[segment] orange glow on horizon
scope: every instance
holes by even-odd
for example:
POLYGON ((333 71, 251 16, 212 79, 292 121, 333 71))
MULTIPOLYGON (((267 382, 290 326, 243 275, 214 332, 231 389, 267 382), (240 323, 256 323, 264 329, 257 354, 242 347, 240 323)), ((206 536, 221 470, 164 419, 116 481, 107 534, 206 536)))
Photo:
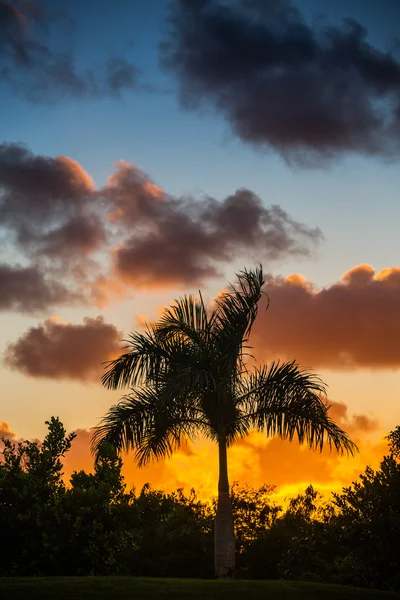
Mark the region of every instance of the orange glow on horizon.
MULTIPOLYGON (((336 452, 325 449, 321 454, 295 442, 282 441, 278 438, 266 439, 262 433, 254 432, 229 449, 228 454, 230 483, 239 482, 240 486, 247 484, 256 488, 264 484, 277 486, 271 498, 280 504, 285 504, 288 498, 302 492, 310 483, 327 498, 333 490, 337 492, 357 479, 367 465, 375 469, 379 467, 380 462, 387 451, 387 445, 381 431, 371 439, 355 435, 353 438, 360 448, 360 452, 353 457, 339 456, 336 452)), ((216 495, 218 479, 218 461, 217 448, 212 442, 202 439, 193 444, 186 444, 166 460, 152 463, 148 466, 140 469, 134 464, 132 454, 123 456, 123 473, 128 489, 134 486, 138 492, 146 483, 150 483, 153 488, 171 492, 181 487, 187 492, 193 487, 201 500, 209 500, 216 495)), ((65 477, 67 481, 74 470, 82 469, 92 471, 93 463, 89 448, 91 432, 86 430, 80 430, 65 461, 65 477)))

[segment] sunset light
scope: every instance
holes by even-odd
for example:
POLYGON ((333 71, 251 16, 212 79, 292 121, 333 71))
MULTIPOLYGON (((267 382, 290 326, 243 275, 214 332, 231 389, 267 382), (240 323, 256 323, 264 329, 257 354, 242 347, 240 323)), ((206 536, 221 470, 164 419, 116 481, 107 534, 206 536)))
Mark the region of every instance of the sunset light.
MULTIPOLYGON (((394 548, 400 538, 400 101, 399 0, 203 0, 133 1, 0 0, 0 92, 2 108, 0 150, 0 525, 9 557, 0 563, 0 598, 3 576, 106 576, 296 580, 400 592, 400 563, 394 548)), ((18 591, 4 581, 6 593, 18 599, 18 591)), ((339 597, 311 589, 309 597, 339 597)), ((251 596, 244 586, 238 597, 251 596)))

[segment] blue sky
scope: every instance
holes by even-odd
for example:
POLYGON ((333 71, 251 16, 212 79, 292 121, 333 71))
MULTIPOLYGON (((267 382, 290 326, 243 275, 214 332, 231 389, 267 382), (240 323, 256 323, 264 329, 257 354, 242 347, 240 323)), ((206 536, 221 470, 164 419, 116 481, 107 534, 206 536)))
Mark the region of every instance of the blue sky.
MULTIPOLYGON (((107 54, 122 54, 137 64, 143 72, 143 79, 157 90, 153 92, 122 92, 120 99, 67 99, 56 104, 31 104, 14 96, 6 89, 1 90, 3 106, 8 106, 8 117, 2 124, 3 140, 26 143, 34 152, 52 156, 62 154, 76 159, 93 177, 97 185, 102 185, 119 159, 135 162, 148 172, 154 181, 171 193, 206 193, 221 199, 239 187, 250 187, 268 204, 278 203, 293 216, 311 226, 319 225, 326 238, 315 261, 301 261, 300 270, 320 286, 338 278, 349 266, 368 261, 378 269, 391 265, 397 246, 397 225, 400 209, 397 199, 400 179, 397 163, 389 164, 369 158, 346 158, 326 169, 293 169, 274 153, 262 153, 244 145, 235 138, 224 121, 210 111, 200 114, 184 111, 179 107, 174 79, 159 70, 157 46, 164 24, 165 2, 154 0, 148 3, 120 1, 112 5, 106 2, 97 3, 95 12, 91 2, 71 2, 68 11, 74 22, 73 27, 60 26, 62 46, 75 49, 78 65, 83 67, 94 64, 107 54)), ((397 2, 389 0, 379 5, 374 1, 336 2, 304 0, 298 4, 309 19, 319 11, 327 14, 333 22, 344 16, 356 18, 367 27, 371 40, 384 46, 396 29, 397 2)), ((299 270, 299 261, 285 261, 284 271, 299 270)), ((271 265, 274 271, 281 266, 271 265)))

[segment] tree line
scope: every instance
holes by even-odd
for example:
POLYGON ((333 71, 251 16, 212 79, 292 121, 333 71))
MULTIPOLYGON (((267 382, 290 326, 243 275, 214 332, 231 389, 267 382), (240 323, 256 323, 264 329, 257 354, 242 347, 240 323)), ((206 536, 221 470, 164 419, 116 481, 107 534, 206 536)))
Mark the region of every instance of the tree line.
MULTIPOLYGON (((62 462, 75 436, 68 434, 59 419, 52 417, 48 423, 48 432, 42 443, 29 441, 17 442, 3 438, 0 456, 0 517, 1 547, 0 576, 65 575, 132 575, 172 577, 213 577, 214 524, 217 501, 201 502, 193 490, 168 493, 145 486, 140 490, 128 490, 121 473, 122 461, 112 446, 103 444, 92 473, 74 472, 67 486, 62 479, 62 462)), ((272 501, 273 486, 265 485, 257 489, 236 484, 229 489, 235 526, 236 577, 260 579, 297 579, 339 583, 400 591, 400 557, 397 549, 400 536, 400 426, 389 434, 389 454, 384 457, 378 470, 367 468, 357 481, 325 501, 311 485, 283 508, 272 501)))

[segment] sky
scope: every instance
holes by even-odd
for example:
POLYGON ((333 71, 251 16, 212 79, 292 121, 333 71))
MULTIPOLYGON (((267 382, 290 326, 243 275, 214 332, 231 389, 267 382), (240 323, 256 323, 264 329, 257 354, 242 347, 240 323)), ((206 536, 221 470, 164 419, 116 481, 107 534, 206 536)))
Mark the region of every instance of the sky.
MULTIPOLYGON (((120 353, 122 339, 158 314, 178 296, 201 289, 209 302, 241 268, 264 264, 271 307, 261 311, 251 339, 258 361, 295 360, 320 374, 327 385, 332 414, 358 444, 361 452, 353 459, 308 450, 254 433, 230 451, 230 479, 253 485, 274 484, 281 495, 296 492, 312 482, 320 490, 337 489, 355 479, 368 463, 376 467, 386 448, 384 436, 400 422, 400 275, 398 227, 400 220, 400 85, 400 0, 181 0, 50 1, 0 0, 0 363, 0 431, 14 439, 44 437, 49 416, 59 416, 68 430, 79 432, 66 463, 66 477, 76 468, 91 469, 90 430, 121 395, 101 388, 102 363, 120 353)), ((196 488, 206 497, 215 492, 217 465, 215 447, 202 441, 188 446, 167 461, 138 471, 128 456, 124 467, 128 484, 196 488)))

